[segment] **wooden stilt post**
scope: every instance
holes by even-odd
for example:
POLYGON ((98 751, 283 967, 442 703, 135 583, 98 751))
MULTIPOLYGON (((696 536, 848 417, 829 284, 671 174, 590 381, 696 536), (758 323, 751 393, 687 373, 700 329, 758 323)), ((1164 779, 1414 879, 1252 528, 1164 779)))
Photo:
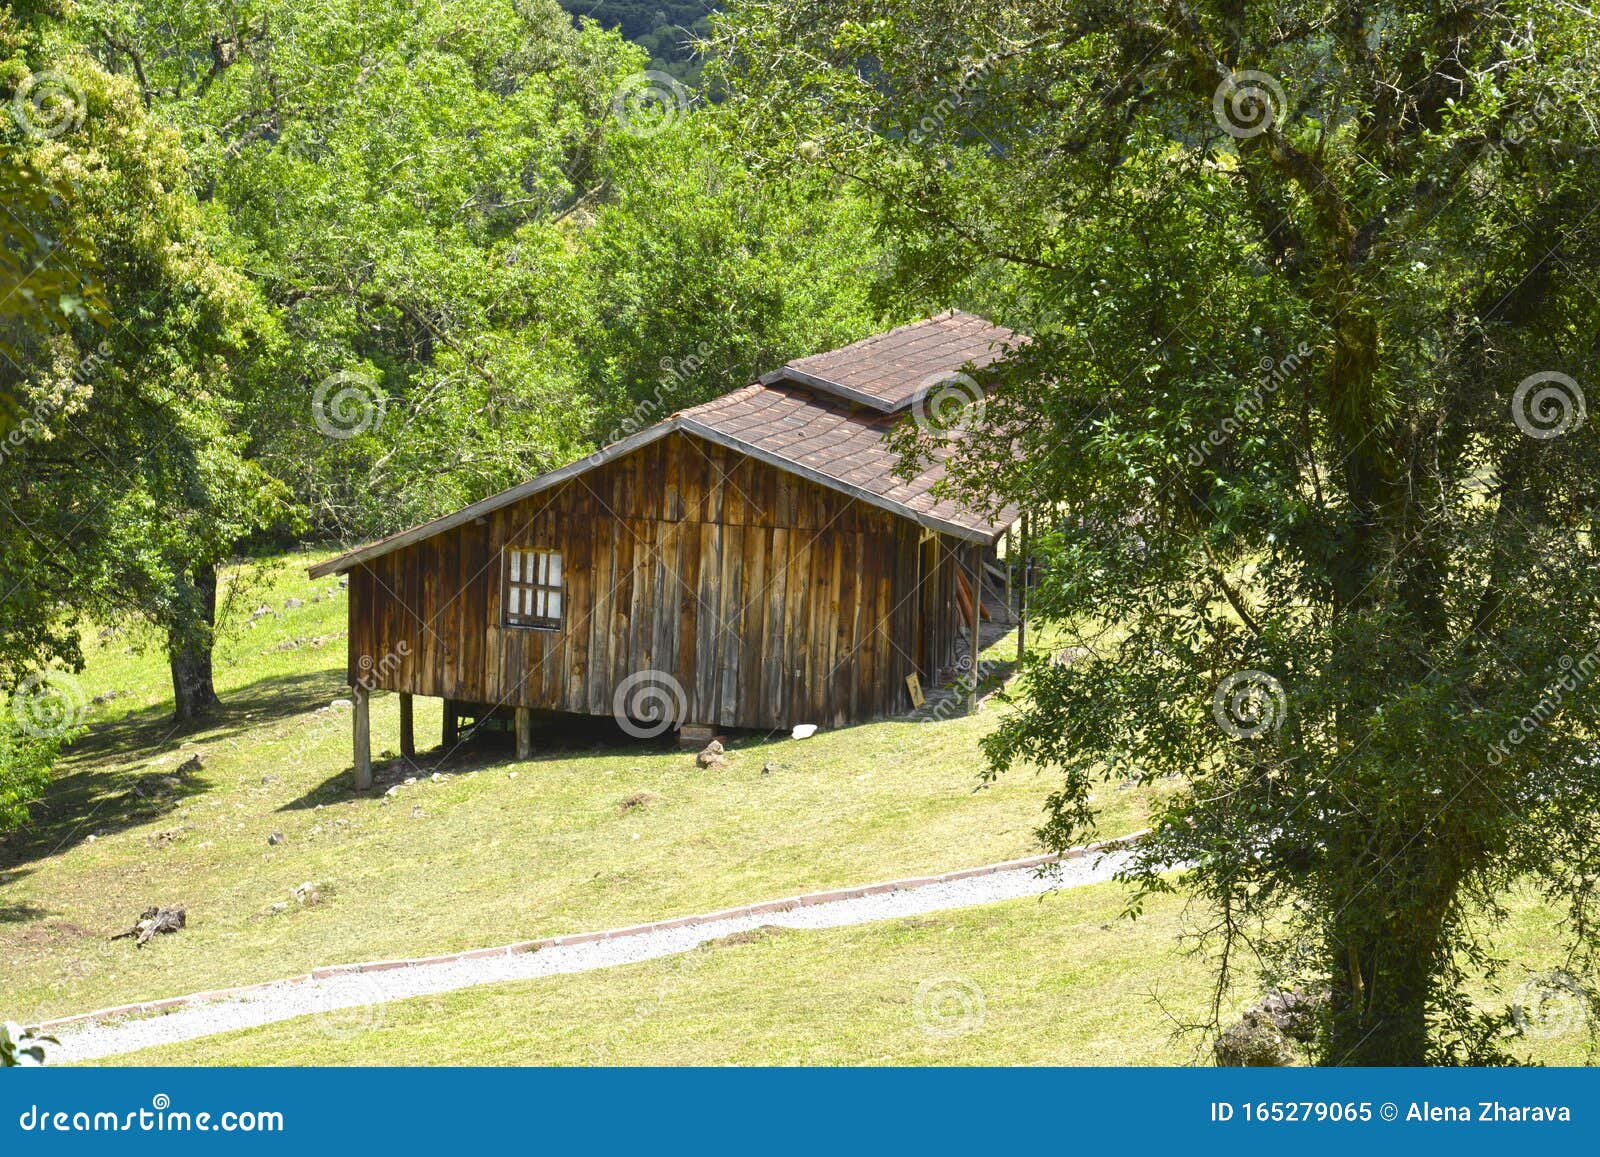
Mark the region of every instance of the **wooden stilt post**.
POLYGON ((454 747, 458 740, 458 718, 455 701, 445 698, 443 704, 442 743, 447 750, 454 747))
POLYGON ((370 689, 358 681, 353 688, 352 703, 354 763, 357 790, 366 790, 372 786, 372 773, 370 739, 370 689))
POLYGON ((1029 524, 1027 512, 1023 511, 1019 517, 1020 545, 1018 555, 1018 564, 1020 568, 1018 587, 1019 592, 1017 610, 1017 658, 1019 665, 1023 662, 1025 655, 1026 618, 1029 574, 1028 565, 1029 537, 1029 524))
POLYGON ((530 759, 532 755, 532 709, 518 706, 515 711, 516 745, 516 756, 519 761, 530 759))
POLYGON ((972 580, 971 585, 971 604, 969 610, 969 667, 967 683, 966 702, 967 714, 974 714, 977 709, 977 693, 979 676, 980 634, 980 614, 982 594, 982 548, 974 544, 970 551, 972 580))
POLYGON ((399 692, 399 715, 400 747, 401 755, 409 759, 415 756, 413 695, 408 692, 399 692))
POLYGON ((1015 561, 1014 538, 1012 532, 1012 528, 1008 526, 1004 533, 1004 537, 1006 553, 1004 587, 1004 603, 1008 617, 1013 614, 1012 592, 1013 586, 1013 572, 1015 561))

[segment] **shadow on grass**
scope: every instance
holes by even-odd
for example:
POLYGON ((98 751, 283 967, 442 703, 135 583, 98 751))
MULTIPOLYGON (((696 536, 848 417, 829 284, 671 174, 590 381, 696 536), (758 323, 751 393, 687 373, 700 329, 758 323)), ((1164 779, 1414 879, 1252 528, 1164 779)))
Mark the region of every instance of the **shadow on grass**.
POLYGON ((113 834, 160 819, 188 799, 211 788, 200 761, 189 759, 179 744, 191 739, 200 747, 237 737, 274 721, 302 715, 328 703, 343 685, 339 667, 299 675, 268 678, 226 694, 221 709, 191 725, 177 725, 163 706, 134 711, 117 721, 99 721, 65 752, 49 789, 31 808, 30 822, 11 834, 0 851, 0 869, 27 863, 83 843, 90 837, 113 834), (144 767, 146 761, 162 755, 180 757, 160 767, 144 767))
POLYGON ((41 919, 50 914, 49 910, 28 902, 22 902, 13 904, 0 904, 0 924, 23 923, 31 923, 41 919))
POLYGON ((374 734, 373 787, 365 791, 355 789, 353 765, 344 768, 298 798, 283 805, 279 811, 302 810, 360 798, 371 798, 410 778, 462 775, 471 772, 501 768, 512 770, 530 764, 619 754, 670 751, 676 748, 675 732, 647 741, 629 735, 610 717, 552 713, 534 727, 532 759, 524 761, 515 759, 515 741, 507 719, 480 726, 464 729, 454 745, 439 745, 409 758, 395 754, 383 735, 374 734))
MULTIPOLYGON (((201 763, 187 758, 185 740, 197 749, 242 737, 273 723, 292 719, 349 730, 348 714, 328 714, 329 703, 348 694, 342 664, 304 673, 266 678, 225 693, 222 707, 207 718, 183 727, 173 721, 165 705, 133 711, 116 720, 100 720, 65 753, 51 787, 33 807, 31 821, 0 845, 0 871, 66 850, 89 839, 151 823, 212 786, 201 763), (159 766, 147 767, 149 760, 168 756, 159 766)), ((675 731, 646 740, 627 733, 609 716, 551 714, 536 726, 532 761, 516 761, 512 735, 503 718, 467 732, 448 749, 442 745, 408 758, 393 754, 397 737, 374 735, 374 787, 357 792, 352 768, 348 765, 279 810, 292 811, 381 794, 409 777, 464 774, 471 771, 593 756, 672 751, 678 746, 675 731)), ((768 732, 730 730, 722 737, 729 745, 752 750, 788 735, 787 728, 768 732)), ((992 673, 1003 680, 1009 665, 1002 665, 992 673)))
MULTIPOLYGON (((281 807, 280 811, 301 810, 380 795, 409 778, 459 775, 482 770, 527 768, 529 774, 538 774, 536 765, 545 762, 567 762, 633 753, 641 755, 680 752, 685 760, 693 760, 695 752, 680 749, 677 731, 669 730, 658 736, 644 739, 623 729, 613 717, 559 712, 541 713, 533 731, 533 753, 530 759, 517 761, 509 711, 486 726, 464 729, 454 746, 439 745, 408 758, 395 753, 396 737, 373 733, 373 787, 363 791, 355 788, 353 765, 347 765, 315 787, 281 807)), ((789 727, 768 730, 719 728, 715 736, 728 747, 753 752, 790 737, 789 727)), ((848 727, 864 726, 877 720, 863 720, 848 727)))

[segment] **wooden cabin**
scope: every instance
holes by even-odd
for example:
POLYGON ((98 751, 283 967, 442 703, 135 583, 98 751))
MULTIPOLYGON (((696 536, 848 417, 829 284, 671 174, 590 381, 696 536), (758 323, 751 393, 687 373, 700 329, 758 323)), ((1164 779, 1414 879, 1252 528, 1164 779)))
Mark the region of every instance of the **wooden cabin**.
POLYGON ((577 462, 311 569, 311 575, 348 574, 349 676, 354 693, 357 779, 370 785, 368 695, 379 688, 401 695, 401 751, 413 754, 411 696, 444 699, 444 742, 453 743, 462 720, 512 716, 521 755, 528 755, 535 711, 610 715, 636 735, 814 724, 836 726, 910 710, 914 689, 939 683, 973 645, 985 592, 984 564, 1012 516, 986 517, 932 492, 944 472, 938 460, 913 481, 899 479, 884 434, 956 373, 976 374, 1021 338, 980 318, 953 311, 834 351, 802 358, 714 401, 673 414, 577 462))

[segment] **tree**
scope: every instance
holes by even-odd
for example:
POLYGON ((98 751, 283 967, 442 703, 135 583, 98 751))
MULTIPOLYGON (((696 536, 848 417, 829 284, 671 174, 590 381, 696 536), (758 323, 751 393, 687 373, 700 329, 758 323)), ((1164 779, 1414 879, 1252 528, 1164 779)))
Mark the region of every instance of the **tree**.
MULTIPOLYGON (((9 150, 0 156, 0 201, 7 209, 0 217, 0 285, 8 290, 0 307, 0 357, 17 359, 21 343, 56 331, 74 321, 89 320, 102 303, 100 289, 88 264, 87 250, 81 236, 48 236, 37 227, 51 202, 71 199, 71 187, 48 187, 9 150), (68 264, 49 260, 57 247, 68 247, 77 258, 68 264)), ((27 420, 16 395, 0 395, 0 435, 8 434, 27 420)))
POLYGON ((611 442, 674 411, 736 389, 793 357, 843 345, 877 331, 881 304, 871 298, 885 248, 874 236, 869 206, 826 175, 803 171, 780 183, 743 168, 730 145, 738 127, 713 107, 680 112, 647 132, 612 131, 596 166, 598 186, 604 190, 581 237, 575 272, 584 279, 593 308, 578 345, 588 394, 597 400, 597 441, 611 442))
MULTIPOLYGON (((104 305, 84 241, 72 230, 53 235, 42 228, 42 219, 51 203, 71 199, 71 186, 49 185, 6 144, 0 144, 0 235, 0 354, 0 358, 16 359, 19 343, 55 331, 74 320, 84 320, 104 305), (59 251, 71 256, 69 261, 50 260, 59 251)), ((68 126, 81 114, 81 107, 59 76, 32 76, 20 59, 7 60, 3 82, 15 87, 10 116, 24 131, 43 136, 68 126)), ((43 3, 18 3, 15 12, 0 13, 0 39, 9 42, 34 21, 60 16, 60 5, 47 0, 43 3)), ((0 392, 0 435, 7 435, 26 421, 18 396, 0 392)))
POLYGON ((577 28, 555 0, 328 0, 312 5, 286 0, 85 0, 77 25, 85 50, 137 85, 152 114, 181 129, 198 195, 220 208, 250 252, 250 269, 293 340, 292 389, 275 380, 242 398, 253 453, 292 485, 321 533, 347 538, 384 533, 435 516, 576 457, 675 406, 742 383, 772 363, 869 330, 867 291, 877 258, 863 205, 811 173, 787 189, 767 186, 716 149, 720 120, 675 79, 643 70, 644 53, 587 21, 577 28))
MULTIPOLYGON (((3 530, 9 591, 0 621, 0 663, 9 674, 48 672, 53 661, 78 662, 73 616, 89 611, 102 621, 142 615, 166 634, 178 719, 192 719, 216 704, 209 659, 215 622, 216 566, 249 536, 287 517, 286 492, 248 457, 235 423, 234 385, 272 372, 277 331, 249 282, 227 263, 227 239, 212 234, 186 187, 186 159, 174 133, 151 123, 133 85, 112 77, 69 49, 52 23, 12 30, 0 49, 15 90, 0 92, 10 102, 43 77, 72 95, 73 115, 43 130, 19 116, 5 139, 9 153, 46 188, 69 191, 34 205, 32 227, 46 236, 79 238, 104 291, 103 311, 73 315, 51 332, 27 332, 0 374, 29 417, 0 460, 7 517, 3 530)), ((57 246, 48 259, 73 274, 74 250, 57 246)))
POLYGON ((1046 571, 1033 608, 1082 635, 1081 661, 1030 666, 1030 698, 988 741, 994 774, 1030 762, 1059 774, 1042 835, 1061 848, 1091 830, 1099 778, 1177 776, 1183 786, 1161 810, 1130 874, 1141 895, 1181 886, 1203 901, 1219 1001, 1251 954, 1272 987, 1325 988, 1315 1055, 1334 1065, 1496 1060, 1515 1018, 1475 1007, 1470 978, 1504 973, 1494 933, 1506 889, 1528 883, 1565 907, 1572 969, 1592 971, 1600 848, 1600 780, 1590 750, 1600 717, 1596 427, 1584 421, 1584 390, 1600 336, 1600 156, 1590 127, 1600 112, 1600 31, 1589 16, 1555 0, 1436 5, 1055 0, 972 14, 953 2, 780 3, 739 5, 719 31, 720 70, 757 150, 773 165, 818 167, 856 179, 906 244, 905 270, 1034 333, 1000 371, 956 478, 974 501, 1020 500, 1036 513, 1046 571))
POLYGON ((22 825, 28 818, 30 805, 41 796, 49 783, 54 763, 64 742, 76 737, 76 728, 52 726, 38 727, 31 718, 20 724, 14 716, 12 704, 7 703, 5 712, 0 715, 0 835, 22 825))
POLYGON ((554 0, 323 0, 312 5, 293 0, 88 0, 77 24, 85 49, 138 87, 153 116, 177 126, 187 147, 192 185, 248 249, 251 272, 293 342, 285 376, 240 395, 254 455, 291 484, 322 533, 351 538, 388 532, 447 511, 584 454, 593 402, 576 379, 577 341, 589 307, 572 268, 595 152, 613 119, 612 94, 643 65, 643 53, 591 25, 578 29, 554 0))

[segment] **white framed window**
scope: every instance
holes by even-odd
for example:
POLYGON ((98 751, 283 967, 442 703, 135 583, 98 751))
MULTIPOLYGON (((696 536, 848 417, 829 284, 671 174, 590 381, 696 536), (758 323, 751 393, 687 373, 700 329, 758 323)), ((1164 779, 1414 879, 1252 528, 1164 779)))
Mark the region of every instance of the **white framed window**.
POLYGON ((554 549, 508 547, 503 552, 503 621, 506 626, 542 629, 560 629, 563 611, 563 569, 561 553, 554 549))

